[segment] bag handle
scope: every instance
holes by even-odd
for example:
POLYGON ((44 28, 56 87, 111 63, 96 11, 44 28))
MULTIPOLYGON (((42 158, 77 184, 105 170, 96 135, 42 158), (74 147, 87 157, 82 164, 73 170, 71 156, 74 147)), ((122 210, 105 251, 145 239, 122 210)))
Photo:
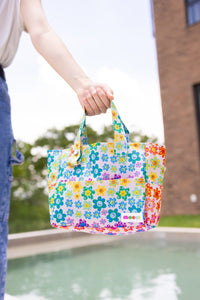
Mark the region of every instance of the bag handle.
MULTIPOLYGON (((120 115, 119 114, 113 101, 111 103, 112 118, 112 122, 114 133, 114 155, 121 156, 127 155, 128 145, 130 141, 130 136, 129 132, 127 128, 121 119, 120 115)), ((74 143, 71 148, 70 153, 68 160, 68 165, 73 166, 78 165, 78 161, 81 155, 81 145, 87 145, 88 143, 87 137, 86 122, 86 116, 85 111, 83 117, 83 118, 78 132, 74 143)))

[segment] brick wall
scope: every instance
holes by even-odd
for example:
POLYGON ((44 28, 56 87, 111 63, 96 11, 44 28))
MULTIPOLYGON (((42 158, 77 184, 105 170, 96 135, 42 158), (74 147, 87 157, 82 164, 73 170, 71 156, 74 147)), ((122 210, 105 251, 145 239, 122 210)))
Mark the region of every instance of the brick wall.
POLYGON ((193 89, 193 85, 200 82, 200 22, 188 27, 187 23, 184 0, 153 0, 153 8, 157 54, 161 96, 164 122, 165 138, 165 144, 167 148, 166 166, 167 168, 165 175, 164 186, 164 192, 162 206, 162 215, 183 214, 200 214, 200 162, 199 143, 193 89), (190 199, 191 194, 197 194, 197 203, 192 203, 190 199))

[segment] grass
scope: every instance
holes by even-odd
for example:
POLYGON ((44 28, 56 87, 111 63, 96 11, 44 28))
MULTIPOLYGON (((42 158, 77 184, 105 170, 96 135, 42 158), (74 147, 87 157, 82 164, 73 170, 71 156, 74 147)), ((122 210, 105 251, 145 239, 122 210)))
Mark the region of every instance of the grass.
POLYGON ((174 227, 191 227, 200 228, 200 215, 178 215, 174 216, 162 216, 160 217, 159 226, 174 227))

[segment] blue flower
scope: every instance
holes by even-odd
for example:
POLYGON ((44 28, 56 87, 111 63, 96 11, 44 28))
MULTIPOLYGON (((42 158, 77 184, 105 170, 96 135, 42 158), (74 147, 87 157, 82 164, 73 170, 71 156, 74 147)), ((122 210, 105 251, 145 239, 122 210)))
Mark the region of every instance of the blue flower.
POLYGON ((82 168, 80 164, 79 166, 75 166, 74 169, 73 175, 79 177, 82 173, 82 168))
POLYGON ((134 164, 130 164, 129 167, 129 171, 134 171, 135 169, 135 165, 134 164))
POLYGON ((101 175, 102 170, 103 169, 99 168, 98 164, 94 165, 92 168, 92 172, 95 179, 96 177, 101 175))
POLYGON ((104 164, 103 166, 103 170, 108 170, 109 168, 109 164, 104 164))
POLYGON ((81 201, 76 201, 75 204, 76 207, 78 208, 82 207, 82 205, 81 201))
POLYGON ((126 173, 127 169, 127 168, 128 167, 124 166, 121 165, 119 169, 120 173, 126 173))
POLYGON ((63 175, 64 175, 65 178, 68 179, 72 176, 72 171, 68 170, 66 170, 63 175))
POLYGON ((48 164, 51 164, 54 160, 54 156, 49 154, 48 155, 47 160, 48 164))
POLYGON ((61 166, 62 169, 63 167, 63 169, 67 167, 68 167, 68 165, 67 161, 64 161, 61 166))
POLYGON ((100 218, 100 211, 96 210, 93 212, 93 217, 96 218, 100 218))
POLYGON ((68 215, 72 216, 74 213, 75 212, 71 209, 68 209, 67 211, 67 215, 68 215))
POLYGON ((114 207, 116 204, 116 199, 114 198, 109 198, 108 203, 108 207, 114 207))
POLYGON ((93 214, 89 211, 85 211, 84 215, 86 219, 91 219, 92 215, 93 214))
POLYGON ((66 214, 64 214, 62 209, 58 210, 56 210, 54 216, 54 217, 56 220, 56 222, 64 221, 66 216, 66 214))
POLYGON ((65 203, 67 205, 65 206, 71 207, 73 203, 71 199, 67 199, 65 203))
POLYGON ((139 161, 141 160, 140 155, 140 153, 138 151, 134 150, 132 152, 128 154, 129 159, 129 163, 130 162, 136 163, 134 162, 139 161))
POLYGON ((107 154, 103 154, 101 157, 102 161, 108 161, 108 155, 107 154))
POLYGON ((54 204, 59 210, 60 207, 61 205, 62 207, 64 198, 59 194, 57 194, 55 199, 54 200, 54 204))
POLYGON ((86 168, 89 169, 92 167, 92 163, 90 162, 89 161, 86 165, 86 168))
POLYGON ((110 159, 112 163, 118 162, 117 161, 117 157, 115 156, 111 156, 110 159))
POLYGON ((135 206, 135 201, 134 197, 132 197, 128 199, 129 205, 133 206, 134 204, 135 206))
POLYGON ((127 203, 123 201, 119 203, 119 209, 123 210, 124 212, 126 210, 127 204, 127 203))
POLYGON ((94 164, 97 163, 95 162, 99 160, 99 156, 98 152, 96 152, 92 150, 89 157, 91 162, 94 164))

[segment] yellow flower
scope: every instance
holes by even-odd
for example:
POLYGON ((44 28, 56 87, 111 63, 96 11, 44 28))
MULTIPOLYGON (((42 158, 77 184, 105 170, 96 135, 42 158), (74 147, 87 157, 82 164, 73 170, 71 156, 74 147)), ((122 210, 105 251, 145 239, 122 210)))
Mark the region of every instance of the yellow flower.
POLYGON ((58 189, 60 191, 64 190, 63 189, 63 186, 59 186, 58 189))
POLYGON ((135 182, 137 186, 139 185, 144 186, 145 182, 144 178, 137 178, 139 179, 135 179, 135 182))
POLYGON ((53 204, 54 204, 54 198, 51 198, 50 203, 53 204))
POLYGON ((153 182, 158 178, 157 173, 153 172, 152 171, 149 175, 149 177, 153 182))
POLYGON ((114 187, 118 185, 118 181, 114 179, 112 181, 111 179, 109 185, 113 186, 114 187))
POLYGON ((121 190, 123 191, 120 191, 120 194, 123 198, 126 194, 126 191, 125 190, 121 190))
POLYGON ((114 144, 112 143, 107 143, 107 145, 109 148, 113 148, 114 146, 114 144))
POLYGON ((76 142, 74 145, 74 149, 77 150, 80 148, 80 141, 76 142))
POLYGON ((121 163, 125 162, 125 157, 120 157, 119 162, 121 163))
POLYGON ((113 119, 117 119, 117 113, 114 111, 112 111, 112 115, 113 119))
POLYGON ((129 185, 130 181, 130 180, 125 178, 120 180, 122 185, 126 187, 128 183, 129 185))
POLYGON ((86 159, 85 157, 82 157, 82 161, 83 163, 87 160, 86 159))
POLYGON ((79 194, 82 188, 83 188, 80 182, 73 182, 72 188, 73 186, 73 192, 79 192, 79 194))
POLYGON ((119 134, 119 137, 118 137, 120 141, 123 141, 124 140, 124 136, 121 134, 119 134))
POLYGON ((131 149, 135 149, 138 150, 140 148, 141 144, 142 143, 131 143, 130 146, 131 149))
POLYGON ((51 173, 50 177, 52 181, 55 181, 56 179, 56 174, 55 173, 51 173))
POLYGON ((53 168, 57 168, 58 164, 58 163, 55 162, 53 166, 55 167, 53 168))
POLYGON ((75 194, 74 197, 77 201, 80 197, 80 194, 75 194))
POLYGON ((98 196, 101 195, 99 196, 104 196, 104 195, 106 191, 106 190, 105 186, 98 186, 98 188, 96 190, 98 196))
POLYGON ((90 190, 86 190, 85 193, 85 194, 88 198, 91 194, 91 191, 90 190))
POLYGON ((114 148, 110 148, 109 151, 109 153, 113 155, 114 153, 114 148))

